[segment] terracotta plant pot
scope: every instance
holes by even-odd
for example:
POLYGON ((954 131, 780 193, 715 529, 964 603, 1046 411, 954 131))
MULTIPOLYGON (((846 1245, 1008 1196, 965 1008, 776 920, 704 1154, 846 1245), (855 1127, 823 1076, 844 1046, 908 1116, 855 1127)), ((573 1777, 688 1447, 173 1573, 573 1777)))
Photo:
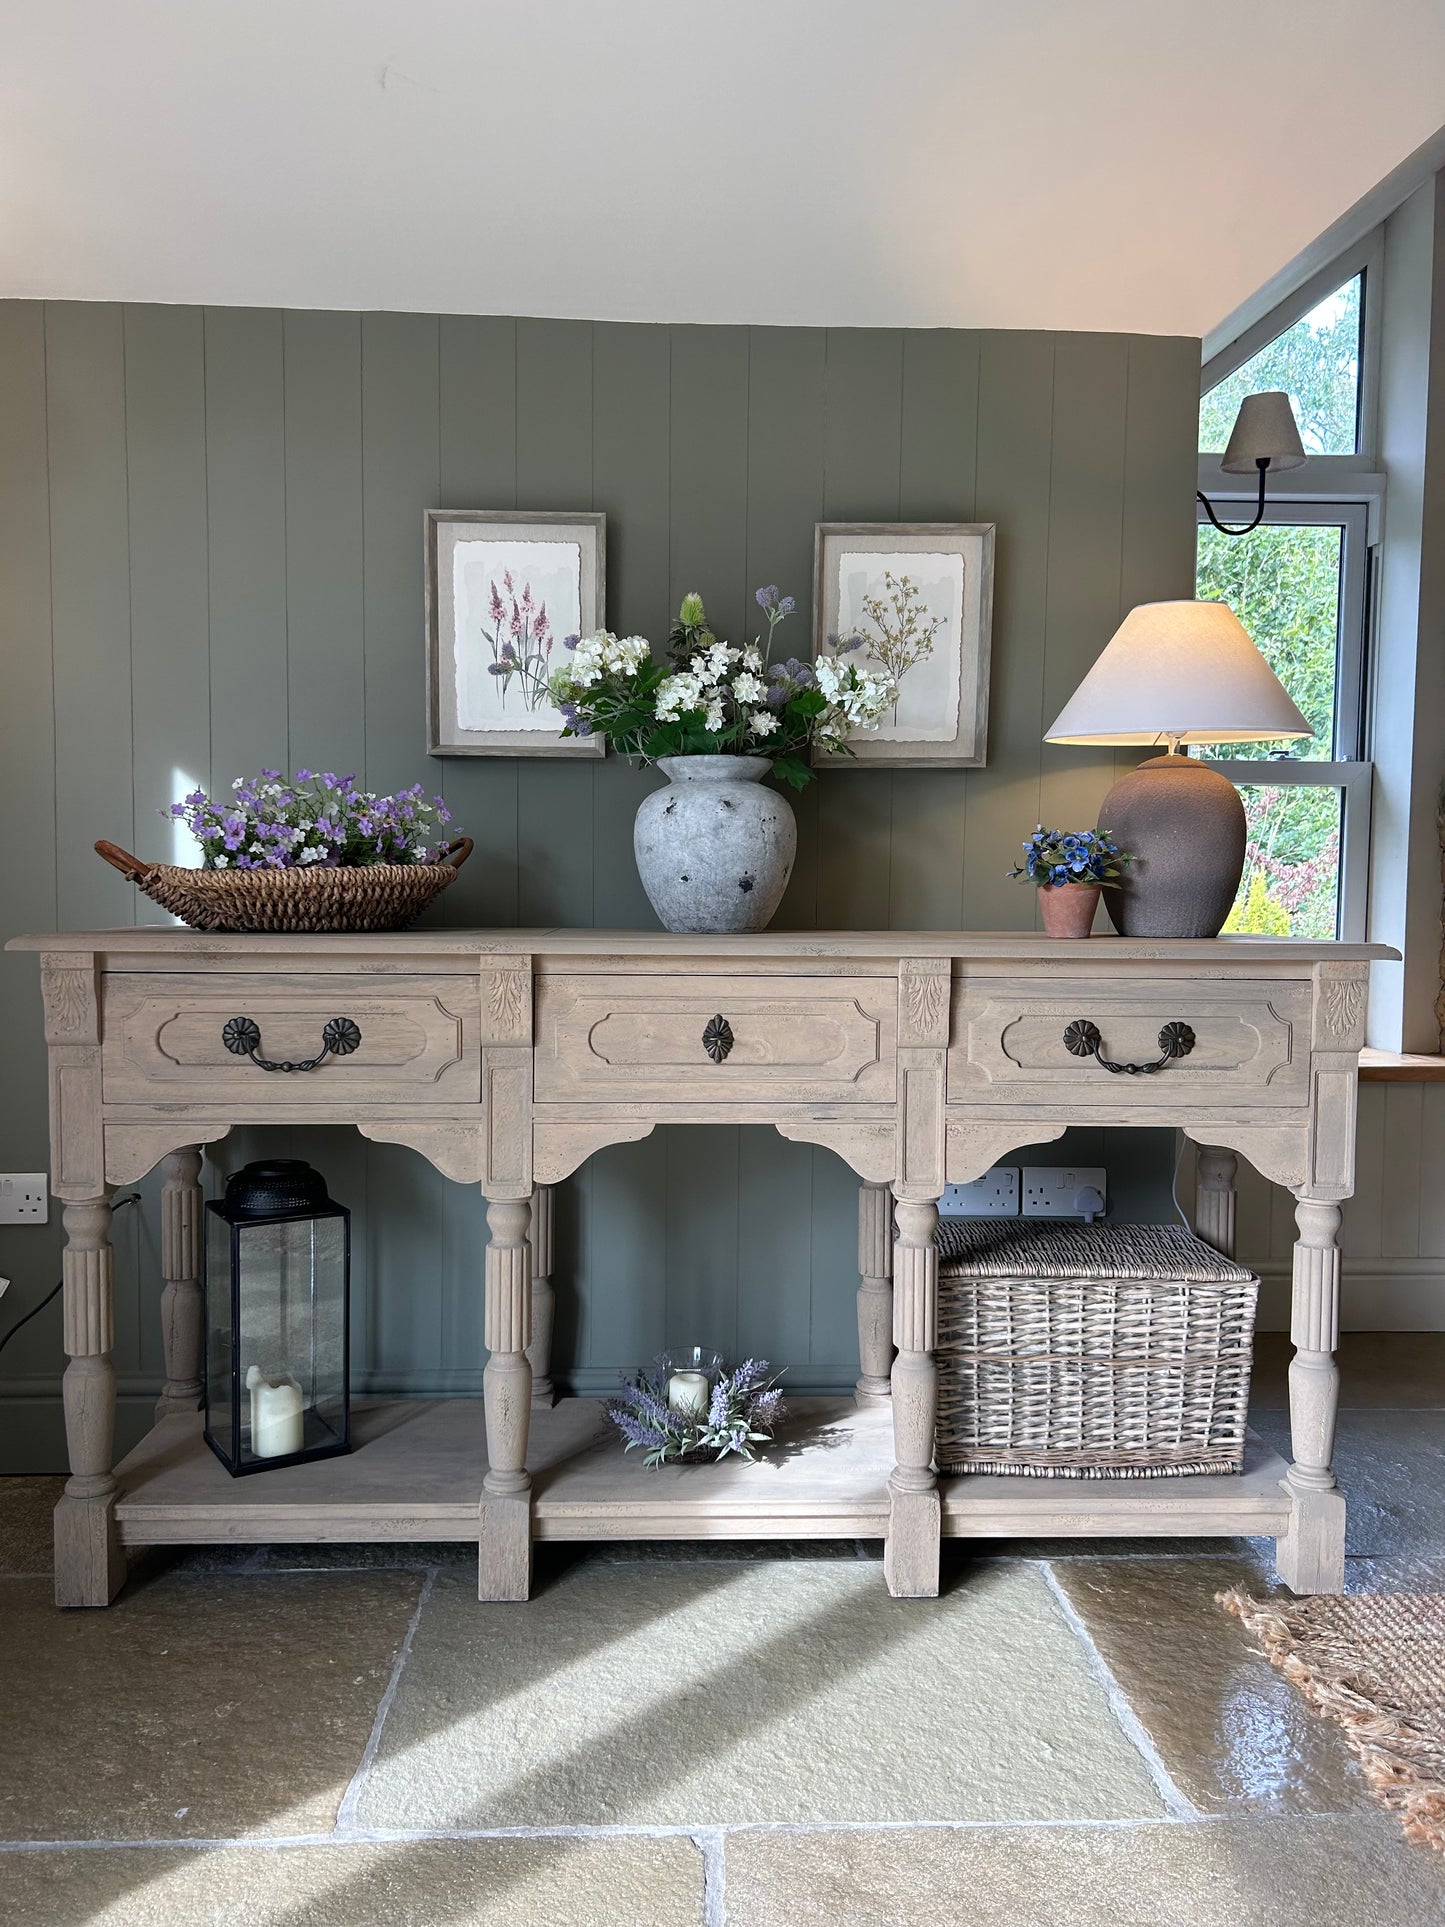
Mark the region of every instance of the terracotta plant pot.
POLYGON ((1053 938, 1087 938, 1090 934, 1102 886, 1095 884, 1040 885, 1038 890, 1045 933, 1053 938))

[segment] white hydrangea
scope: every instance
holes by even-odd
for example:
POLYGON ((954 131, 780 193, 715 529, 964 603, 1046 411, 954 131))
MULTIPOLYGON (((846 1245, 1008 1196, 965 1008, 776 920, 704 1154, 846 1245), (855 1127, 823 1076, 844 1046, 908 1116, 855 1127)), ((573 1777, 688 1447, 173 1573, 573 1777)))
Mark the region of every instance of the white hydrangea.
POLYGON ((572 682, 579 688, 593 688, 606 674, 633 673, 650 659, 650 646, 645 638, 639 636, 619 637, 608 631, 600 631, 579 640, 572 652, 568 671, 572 682))
POLYGON ((690 672, 677 672, 664 678, 658 686, 656 697, 656 713, 660 721, 674 721, 683 713, 701 706, 703 685, 700 677, 690 672))

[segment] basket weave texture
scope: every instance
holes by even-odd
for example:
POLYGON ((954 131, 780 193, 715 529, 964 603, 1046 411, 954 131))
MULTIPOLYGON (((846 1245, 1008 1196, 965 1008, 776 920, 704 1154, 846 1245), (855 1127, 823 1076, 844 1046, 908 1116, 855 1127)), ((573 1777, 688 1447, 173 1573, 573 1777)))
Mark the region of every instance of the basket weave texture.
POLYGON ((1114 1478, 1238 1472, 1242 1470, 1258 1278, 1177 1226, 1079 1226, 965 1219, 941 1222, 937 1358, 940 1384, 935 1452, 940 1473, 986 1472, 1039 1477, 1114 1478))
POLYGON ((145 864, 109 842, 96 842, 96 851, 151 898, 194 930, 237 933, 278 932, 311 933, 388 931, 405 928, 454 880, 473 843, 466 837, 450 845, 443 860, 433 863, 227 871, 145 864))

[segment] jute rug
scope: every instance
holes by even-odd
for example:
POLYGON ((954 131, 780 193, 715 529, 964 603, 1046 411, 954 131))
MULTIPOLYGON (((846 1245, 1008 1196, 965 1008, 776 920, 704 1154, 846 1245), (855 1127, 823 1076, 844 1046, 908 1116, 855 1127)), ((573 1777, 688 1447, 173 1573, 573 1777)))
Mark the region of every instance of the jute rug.
POLYGON ((1445 1595, 1389 1594, 1257 1600, 1234 1591, 1218 1594, 1219 1604, 1242 1620, 1278 1671, 1298 1687, 1317 1710, 1339 1722, 1378 1799, 1400 1815, 1405 1837, 1445 1852, 1445 1595))

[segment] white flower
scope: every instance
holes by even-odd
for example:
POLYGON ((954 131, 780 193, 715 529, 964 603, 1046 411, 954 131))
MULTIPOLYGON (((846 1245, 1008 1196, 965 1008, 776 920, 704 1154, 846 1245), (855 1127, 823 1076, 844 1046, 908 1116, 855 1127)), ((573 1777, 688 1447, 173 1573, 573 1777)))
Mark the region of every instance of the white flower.
POLYGON ((766 708, 755 712, 750 719, 750 729, 753 734, 759 736, 771 735, 777 730, 778 724, 776 716, 766 708))
POLYGON ((718 731, 723 727, 724 711, 721 701, 715 700, 708 705, 705 714, 705 727, 712 731, 718 731))
POLYGON ((230 867, 230 857, 224 854, 218 854, 214 860, 214 867, 218 869, 222 869, 230 867))
POLYGON ((658 686, 656 697, 656 713, 660 721, 675 721, 681 713, 699 706, 702 696, 702 683, 697 675, 684 672, 678 672, 664 678, 658 686))
POLYGON ((742 665, 747 671, 760 672, 763 666, 761 655, 755 647, 748 647, 742 651, 741 659, 742 665))
POLYGON ((304 865, 314 863, 322 859, 325 853, 320 847, 308 846, 301 849, 299 856, 300 863, 304 865))
POLYGON ((256 855, 263 854, 263 845, 258 841, 254 841, 249 847, 249 854, 256 855))
POLYGON ((744 670, 734 676, 732 686, 734 696, 738 701, 755 703, 761 700, 764 694, 764 685, 757 676, 748 671, 744 670))
POLYGON ((815 675, 819 689, 830 702, 836 700, 843 682, 843 673, 835 659, 827 655, 819 655, 814 664, 815 675))

